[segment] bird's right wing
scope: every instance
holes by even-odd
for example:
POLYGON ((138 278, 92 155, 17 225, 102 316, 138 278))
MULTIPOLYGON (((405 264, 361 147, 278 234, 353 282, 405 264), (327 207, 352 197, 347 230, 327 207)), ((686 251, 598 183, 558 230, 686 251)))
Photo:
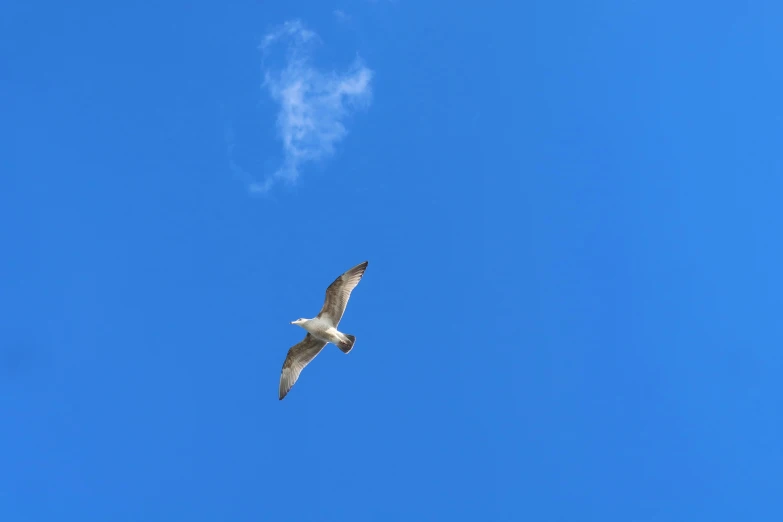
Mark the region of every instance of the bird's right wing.
POLYGON ((304 367, 312 361, 325 346, 326 342, 319 340, 308 333, 303 340, 289 349, 288 353, 283 365, 281 375, 279 387, 279 400, 283 399, 298 379, 300 374, 304 367))

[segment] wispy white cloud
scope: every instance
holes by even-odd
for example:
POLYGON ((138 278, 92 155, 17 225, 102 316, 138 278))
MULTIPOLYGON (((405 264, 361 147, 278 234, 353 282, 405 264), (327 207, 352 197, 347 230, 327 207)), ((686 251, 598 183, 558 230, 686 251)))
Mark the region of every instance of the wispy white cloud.
MULTIPOLYGON (((358 57, 348 68, 341 71, 318 69, 312 62, 313 50, 322 43, 317 34, 307 28, 298 20, 287 22, 265 36, 260 46, 265 55, 265 63, 275 56, 281 45, 283 50, 283 61, 277 66, 265 67, 263 85, 278 106, 277 129, 283 148, 283 157, 281 166, 262 182, 249 182, 251 192, 265 193, 279 181, 294 182, 300 177, 304 164, 324 160, 333 154, 336 146, 347 134, 346 119, 354 110, 367 107, 371 100, 371 85, 373 73, 358 57)), ((237 174, 240 170, 234 164, 231 169, 237 174)), ((248 173, 242 172, 242 177, 246 177, 248 173)))
POLYGON ((333 9, 333 14, 337 20, 337 21, 342 22, 346 22, 350 20, 350 16, 346 13, 343 11, 339 9, 335 9, 334 11, 333 9))
POLYGON ((300 46, 312 40, 318 40, 318 36, 313 31, 306 29, 300 20, 290 20, 280 26, 266 35, 261 44, 261 49, 265 49, 275 42, 283 38, 289 37, 295 46, 300 46))

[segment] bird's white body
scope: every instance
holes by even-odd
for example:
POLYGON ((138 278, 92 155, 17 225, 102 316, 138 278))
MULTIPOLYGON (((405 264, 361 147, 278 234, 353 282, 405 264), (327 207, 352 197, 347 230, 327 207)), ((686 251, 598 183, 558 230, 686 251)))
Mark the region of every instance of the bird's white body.
POLYGON ((328 321, 318 318, 314 318, 295 321, 294 323, 303 328, 314 337, 325 342, 335 344, 345 340, 345 334, 339 331, 328 321))

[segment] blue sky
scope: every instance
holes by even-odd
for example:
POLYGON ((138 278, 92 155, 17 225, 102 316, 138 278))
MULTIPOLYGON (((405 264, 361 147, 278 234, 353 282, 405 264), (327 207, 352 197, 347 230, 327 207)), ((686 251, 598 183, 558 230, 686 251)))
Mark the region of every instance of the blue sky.
POLYGON ((779 488, 783 460, 781 278, 783 91, 783 5, 777 2, 570 1, 483 3, 387 1, 171 2, 153 4, 6 0, 0 8, 0 245, 0 520, 19 521, 493 520, 636 522, 778 520, 783 514, 779 488), (285 352, 304 333, 289 321, 318 313, 326 286, 340 273, 367 258, 369 265, 340 326, 358 339, 349 356, 329 345, 307 368, 283 402, 276 397, 285 352))

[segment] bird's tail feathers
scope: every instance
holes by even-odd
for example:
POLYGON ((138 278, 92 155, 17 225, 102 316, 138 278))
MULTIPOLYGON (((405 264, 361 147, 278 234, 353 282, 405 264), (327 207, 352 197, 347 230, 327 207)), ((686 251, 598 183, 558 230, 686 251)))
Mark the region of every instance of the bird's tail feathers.
POLYGON ((355 336, 348 334, 343 334, 344 339, 341 339, 339 343, 337 343, 338 348, 345 353, 349 353, 352 349, 354 345, 356 338, 355 336))

